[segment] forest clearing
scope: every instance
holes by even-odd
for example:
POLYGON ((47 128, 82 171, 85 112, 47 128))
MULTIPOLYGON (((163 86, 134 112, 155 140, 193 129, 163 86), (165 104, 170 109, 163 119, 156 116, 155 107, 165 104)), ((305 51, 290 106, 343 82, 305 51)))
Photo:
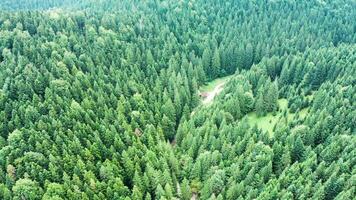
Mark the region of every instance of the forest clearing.
POLYGON ((308 112, 308 108, 304 108, 296 113, 291 113, 288 109, 288 100, 286 99, 279 99, 278 102, 279 107, 279 111, 276 111, 275 114, 271 113, 268 113, 264 116, 257 116, 256 112, 252 112, 248 114, 247 115, 247 119, 251 127, 252 126, 258 125, 256 126, 263 131, 267 131, 272 138, 274 130, 275 125, 282 123, 286 125, 287 123, 292 121, 293 117, 298 114, 301 119, 305 118, 308 112), (286 110, 286 116, 282 115, 286 110))

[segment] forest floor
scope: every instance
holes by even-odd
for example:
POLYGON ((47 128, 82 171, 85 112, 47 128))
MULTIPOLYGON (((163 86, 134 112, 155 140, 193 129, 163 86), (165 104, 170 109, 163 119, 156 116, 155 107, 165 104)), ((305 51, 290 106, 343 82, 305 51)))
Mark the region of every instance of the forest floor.
POLYGON ((274 116, 273 113, 268 113, 267 115, 260 117, 257 116, 256 112, 252 112, 247 115, 247 118, 250 125, 251 126, 257 125, 258 128, 269 132, 270 136, 273 136, 273 130, 274 126, 278 123, 282 123, 282 122, 286 123, 290 121, 294 118, 296 114, 299 114, 299 118, 305 118, 309 111, 309 108, 305 108, 301 110, 297 113, 290 113, 288 107, 288 100, 284 98, 278 100, 279 110, 274 116), (287 109, 287 119, 283 119, 283 111, 287 109))

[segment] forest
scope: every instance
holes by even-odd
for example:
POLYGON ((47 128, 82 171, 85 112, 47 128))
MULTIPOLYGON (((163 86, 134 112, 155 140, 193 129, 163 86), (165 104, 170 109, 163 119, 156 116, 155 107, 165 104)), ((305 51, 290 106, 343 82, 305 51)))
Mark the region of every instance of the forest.
POLYGON ((0 0, 0 200, 7 200, 179 200, 271 200, 280 199, 353 200, 356 194, 356 2, 351 0, 43 0, 0 0), (206 103, 204 95, 214 91, 214 96, 206 103))

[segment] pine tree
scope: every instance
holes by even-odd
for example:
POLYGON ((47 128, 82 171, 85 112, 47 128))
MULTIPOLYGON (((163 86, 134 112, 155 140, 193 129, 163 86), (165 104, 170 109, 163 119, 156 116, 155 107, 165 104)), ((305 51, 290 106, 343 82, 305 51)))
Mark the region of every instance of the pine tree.
POLYGON ((175 132, 174 128, 175 124, 175 122, 171 121, 165 114, 162 119, 162 125, 161 125, 166 139, 170 140, 170 141, 174 139, 175 132))
POLYGON ((344 180, 343 176, 337 176, 337 172, 334 172, 326 182, 325 185, 325 199, 330 200, 335 198, 340 192, 343 188, 344 180), (341 178, 338 178, 339 177, 341 178))
POLYGON ((274 81, 274 82, 268 85, 268 90, 266 95, 266 99, 267 111, 272 112, 276 111, 278 107, 278 86, 276 81, 274 81))
POLYGON ((158 185, 155 192, 155 199, 160 199, 165 196, 165 191, 161 185, 159 183, 158 185))
POLYGON ((212 79, 218 77, 220 73, 221 65, 219 50, 216 48, 213 55, 212 59, 211 68, 211 75, 212 73, 211 77, 212 79))
POLYGON ((132 191, 132 199, 142 200, 143 199, 143 195, 140 190, 135 184, 132 191))
POLYGON ((236 184, 236 182, 233 182, 229 188, 228 189, 226 194, 226 198, 229 200, 233 200, 238 199, 238 197, 242 194, 243 190, 243 186, 242 183, 236 184))
POLYGON ((176 118, 176 110, 171 99, 168 99, 164 105, 162 107, 162 114, 168 117, 171 122, 175 124, 176 118))
POLYGON ((173 197, 173 193, 171 185, 167 183, 165 186, 164 191, 165 189, 165 197, 168 199, 172 199, 173 197))
POLYGON ((189 181, 185 178, 184 177, 181 187, 181 196, 182 200, 190 200, 192 195, 191 190, 189 185, 189 181))
POLYGON ((292 149, 291 154, 292 162, 301 161, 304 157, 305 148, 302 140, 298 134, 297 138, 294 143, 292 149))
POLYGON ((38 183, 31 180, 27 178, 23 179, 21 179, 17 180, 12 190, 13 190, 13 199, 16 200, 29 199, 34 200, 41 199, 42 195, 42 190, 38 183))
POLYGON ((199 105, 200 100, 198 92, 198 85, 196 79, 193 79, 192 82, 192 91, 191 89, 192 94, 191 99, 190 108, 194 108, 199 105))
POLYGON ((248 69, 252 66, 253 62, 254 54, 253 50, 254 51, 252 46, 251 43, 248 43, 246 46, 244 54, 244 68, 246 69, 248 69))
POLYGON ((47 189, 46 193, 43 195, 42 199, 61 198, 65 198, 65 191, 63 185, 56 183, 50 183, 47 187, 47 189))
POLYGON ((146 193, 145 200, 151 200, 152 198, 150 194, 151 193, 146 193))
POLYGON ((7 200, 11 200, 11 193, 9 189, 3 184, 0 184, 0 199, 7 200))
POLYGON ((264 116, 266 114, 265 109, 264 101, 263 96, 261 93, 257 98, 255 105, 256 112, 257 116, 264 116))
POLYGON ((316 184, 316 190, 313 195, 312 198, 315 199, 323 199, 325 198, 325 194, 324 187, 320 181, 316 184))
POLYGON ((202 65, 205 72, 209 78, 209 80, 211 80, 213 76, 213 71, 211 69, 212 65, 211 60, 212 62, 212 54, 210 48, 205 48, 205 49, 202 56, 202 65))
POLYGON ((149 65, 154 66, 155 62, 155 61, 152 54, 150 50, 147 50, 146 53, 146 61, 147 65, 149 65))

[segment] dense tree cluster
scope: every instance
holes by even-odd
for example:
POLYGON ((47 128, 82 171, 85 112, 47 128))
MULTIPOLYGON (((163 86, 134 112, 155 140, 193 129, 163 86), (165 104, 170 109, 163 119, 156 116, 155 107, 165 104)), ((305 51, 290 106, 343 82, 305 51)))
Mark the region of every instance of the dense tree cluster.
POLYGON ((0 199, 57 199, 160 199, 312 199, 351 199, 355 194, 355 109, 356 45, 355 22, 356 14, 353 0, 300 1, 200 0, 146 0, 79 0, 29 0, 13 1, 5 0, 0 3, 0 139, 0 199), (216 78, 234 74, 222 92, 209 107, 200 106, 199 87, 216 78), (255 126, 250 126, 246 116, 252 112, 264 117, 268 112, 280 116, 272 134, 255 126), (288 100, 288 108, 281 108, 277 102, 281 97, 288 100), (301 111, 307 109, 307 116, 301 116, 301 111))
MULTIPOLYGON (((351 183, 355 168, 353 158, 355 141, 355 89, 354 84, 356 70, 355 66, 356 52, 355 46, 341 45, 341 46, 307 52, 301 58, 300 62, 307 63, 329 59, 338 72, 331 70, 323 76, 317 76, 323 80, 316 90, 310 90, 311 84, 308 77, 315 73, 315 65, 307 65, 301 74, 303 80, 298 83, 291 81, 283 82, 279 79, 274 81, 275 87, 286 88, 283 93, 292 103, 289 107, 297 106, 296 110, 300 110, 306 106, 310 107, 307 115, 302 117, 297 114, 291 119, 284 116, 279 119, 274 129, 273 138, 267 132, 256 127, 250 127, 245 116, 254 106, 248 106, 245 112, 243 105, 255 105, 256 113, 260 107, 274 107, 279 105, 264 103, 259 106, 259 91, 271 84, 268 73, 268 59, 252 67, 250 71, 237 72, 236 76, 228 83, 227 87, 211 107, 198 111, 190 120, 184 121, 178 129, 177 136, 178 152, 182 152, 180 160, 187 160, 182 167, 199 191, 202 199, 208 199, 219 194, 224 199, 348 199, 355 195, 354 187, 351 183), (306 100, 306 105, 292 100, 299 97, 305 99, 308 93, 313 92, 314 98, 310 101, 306 100), (216 180, 223 181, 222 183, 212 181, 214 176, 221 176, 216 180), (339 57, 341 51, 343 56, 339 57)), ((263 99, 274 99, 278 94, 274 93, 274 89, 269 89, 268 96, 262 95, 263 99)), ((290 57, 280 59, 287 70, 294 65, 286 65, 290 57)), ((282 113, 295 112, 290 109, 277 111, 282 113)))

